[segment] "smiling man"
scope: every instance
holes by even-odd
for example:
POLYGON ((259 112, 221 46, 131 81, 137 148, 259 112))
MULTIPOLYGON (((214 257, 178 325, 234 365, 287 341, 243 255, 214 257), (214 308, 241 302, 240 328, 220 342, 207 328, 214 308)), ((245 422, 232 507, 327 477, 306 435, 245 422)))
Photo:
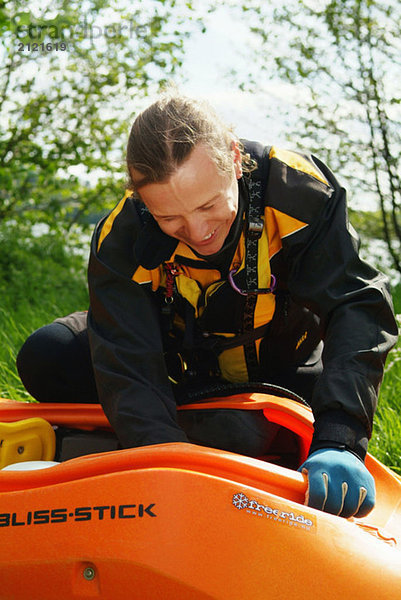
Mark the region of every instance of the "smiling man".
MULTIPOLYGON (((312 156, 238 139, 207 105, 184 97, 166 95, 142 112, 134 121, 127 148, 128 191, 114 210, 99 223, 93 236, 89 269, 90 308, 86 326, 86 315, 66 317, 32 335, 20 352, 19 363, 21 376, 29 390, 34 388, 26 366, 38 342, 55 356, 54 335, 62 336, 70 358, 64 356, 61 370, 70 374, 69 386, 93 390, 91 401, 100 401, 123 446, 189 441, 255 456, 265 453, 277 430, 257 411, 176 411, 176 397, 185 397, 186 386, 205 386, 208 381, 239 382, 261 381, 284 386, 302 395, 311 405, 315 418, 315 430, 309 457, 301 469, 309 475, 308 504, 344 517, 366 515, 374 504, 374 482, 364 465, 385 359, 398 334, 385 277, 358 258, 358 240, 347 219, 345 193, 327 167, 312 156)), ((44 368, 36 368, 36 382, 50 363, 42 351, 44 368)), ((40 401, 52 396, 35 392, 40 401)))

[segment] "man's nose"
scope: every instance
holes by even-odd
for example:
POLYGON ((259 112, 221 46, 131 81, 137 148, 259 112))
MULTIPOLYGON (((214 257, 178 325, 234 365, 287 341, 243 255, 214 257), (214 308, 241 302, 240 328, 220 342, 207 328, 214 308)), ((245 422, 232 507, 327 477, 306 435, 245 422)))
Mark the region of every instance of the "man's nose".
POLYGON ((210 228, 205 218, 199 215, 195 215, 197 216, 192 217, 186 221, 186 236, 194 242, 199 242, 203 240, 210 232, 209 230, 210 228))

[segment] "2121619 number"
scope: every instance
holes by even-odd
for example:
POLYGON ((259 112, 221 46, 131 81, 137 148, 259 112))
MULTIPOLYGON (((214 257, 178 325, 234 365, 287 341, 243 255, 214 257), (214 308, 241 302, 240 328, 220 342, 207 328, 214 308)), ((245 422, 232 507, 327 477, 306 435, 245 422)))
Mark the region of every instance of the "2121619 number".
POLYGON ((65 42, 46 43, 29 43, 25 44, 21 42, 18 45, 18 52, 22 52, 26 51, 37 52, 41 51, 41 52, 62 51, 67 51, 67 46, 65 42))

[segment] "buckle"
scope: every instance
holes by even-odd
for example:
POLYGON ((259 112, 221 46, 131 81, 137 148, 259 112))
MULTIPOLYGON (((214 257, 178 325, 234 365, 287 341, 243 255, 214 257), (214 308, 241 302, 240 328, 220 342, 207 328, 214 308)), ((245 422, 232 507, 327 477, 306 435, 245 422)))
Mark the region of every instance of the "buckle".
POLYGON ((255 238, 259 238, 263 232, 264 224, 263 220, 258 217, 256 217, 249 221, 248 226, 248 230, 247 232, 250 237, 255 238))

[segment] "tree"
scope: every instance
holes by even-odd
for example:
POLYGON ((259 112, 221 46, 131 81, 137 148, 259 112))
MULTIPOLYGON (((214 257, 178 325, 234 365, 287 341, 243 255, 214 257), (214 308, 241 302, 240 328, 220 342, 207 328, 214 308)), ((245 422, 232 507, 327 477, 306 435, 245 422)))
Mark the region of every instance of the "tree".
POLYGON ((146 94, 169 78, 181 64, 185 40, 200 21, 193 16, 192 4, 183 0, 140 0, 130 3, 113 0, 44 0, 36 2, 19 0, 0 4, 0 221, 45 222, 53 228, 61 225, 66 228, 115 202, 123 188, 123 149, 128 134, 132 111, 137 110, 146 94))
POLYGON ((400 212, 401 190, 401 92, 399 71, 401 63, 401 4, 396 0, 294 0, 284 3, 249 1, 244 9, 253 16, 252 30, 258 41, 254 62, 253 87, 263 79, 262 72, 295 85, 296 93, 289 98, 291 108, 289 137, 292 143, 302 144, 310 148, 348 178, 347 184, 357 201, 356 207, 361 210, 371 207, 373 198, 380 209, 382 232, 395 268, 401 274, 401 216, 400 212))

